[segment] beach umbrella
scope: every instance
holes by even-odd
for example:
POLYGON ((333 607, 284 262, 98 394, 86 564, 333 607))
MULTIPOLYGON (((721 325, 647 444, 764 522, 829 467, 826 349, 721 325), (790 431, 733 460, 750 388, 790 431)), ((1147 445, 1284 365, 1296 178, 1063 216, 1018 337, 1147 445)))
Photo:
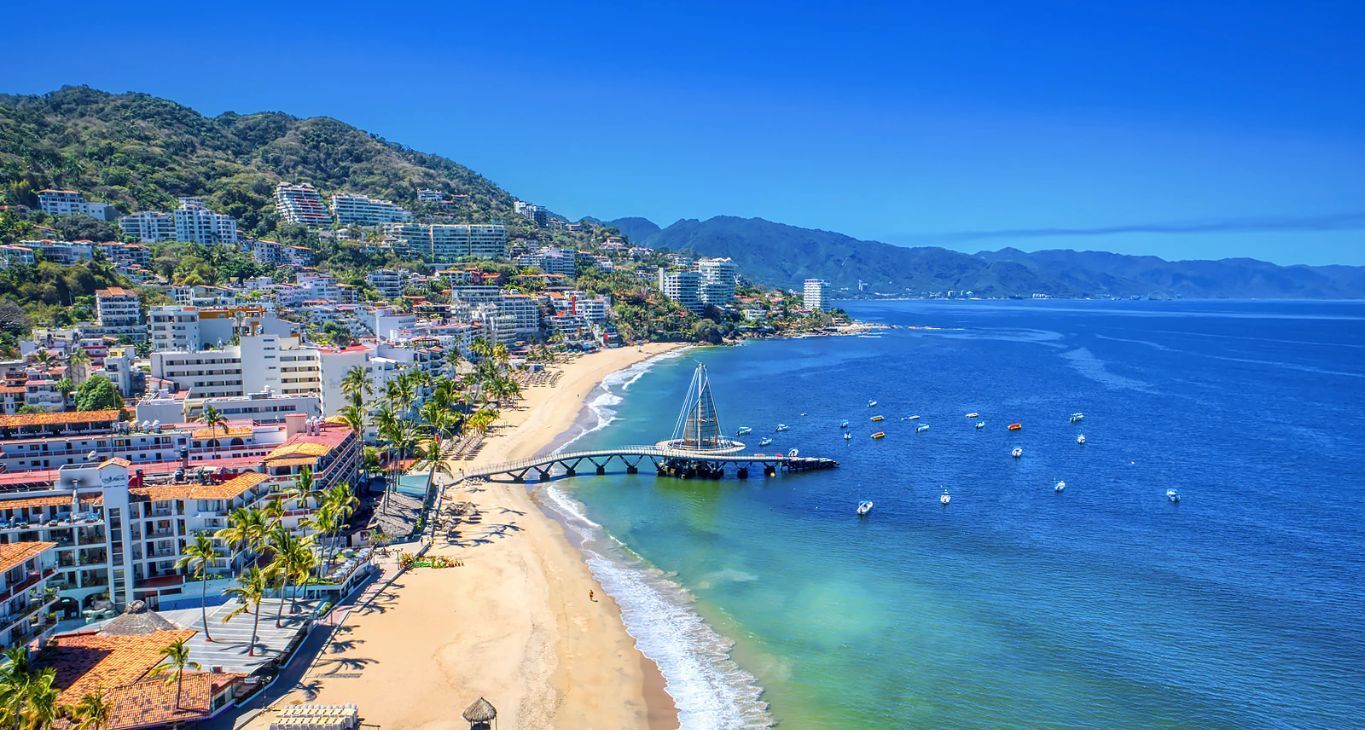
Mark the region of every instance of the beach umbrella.
POLYGON ((485 699, 481 697, 462 712, 463 718, 471 724, 471 728, 488 728, 497 716, 497 710, 485 699))

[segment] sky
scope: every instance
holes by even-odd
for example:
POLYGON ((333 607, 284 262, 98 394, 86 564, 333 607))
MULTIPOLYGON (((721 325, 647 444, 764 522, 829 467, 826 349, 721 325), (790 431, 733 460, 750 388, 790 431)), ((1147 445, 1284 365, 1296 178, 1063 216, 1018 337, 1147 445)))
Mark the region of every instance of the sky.
POLYGON ((1005 247, 1098 249, 1179 259, 1247 256, 1283 263, 1365 263, 1365 2, 1100 2, 886 3, 594 2, 330 3, 19 3, 5 12, 8 26, 36 36, 10 50, 0 93, 44 93, 72 83, 165 96, 204 113, 269 111, 330 116, 410 147, 447 156, 482 173, 517 196, 573 218, 644 216, 664 226, 680 218, 757 217, 904 245, 940 245, 968 252, 1005 247))

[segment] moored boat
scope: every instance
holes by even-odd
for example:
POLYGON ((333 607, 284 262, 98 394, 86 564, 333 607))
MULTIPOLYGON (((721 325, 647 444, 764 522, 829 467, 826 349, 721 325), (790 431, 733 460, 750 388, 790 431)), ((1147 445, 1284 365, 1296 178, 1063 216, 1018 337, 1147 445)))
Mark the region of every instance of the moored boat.
POLYGON ((1021 430, 1022 426, 1020 422, 1017 422, 1009 424, 1008 429, 1010 431, 1017 431, 1021 430))
POLYGON ((978 421, 975 425, 976 430, 977 429, 984 429, 987 422, 983 421, 978 421))
POLYGON ((930 426, 927 424, 921 424, 916 428, 916 432, 924 432, 930 430, 930 426))
POLYGON ((765 446, 770 445, 773 441, 773 439, 769 437, 764 437, 759 441, 759 446, 765 446))
POLYGON ((971 419, 977 418, 979 417, 979 413, 975 412, 970 412, 965 415, 966 418, 971 419))
POLYGON ((951 497, 949 493, 947 488, 945 488, 942 495, 940 496, 939 500, 942 505, 946 506, 951 502, 951 497))
POLYGON ((1086 442, 1086 436, 1083 434, 1079 434, 1076 439, 1076 443, 1079 445, 1084 445, 1086 442))
POLYGON ((873 509, 874 503, 871 501, 862 501, 858 504, 856 512, 858 516, 863 516, 869 513, 873 509))
POLYGON ((880 431, 871 435, 871 439, 881 439, 885 437, 886 433, 880 431))
POLYGON ((1021 447, 1015 447, 1011 452, 1011 456, 1016 459, 1022 456, 1023 451, 1021 447))
POLYGON ((1075 412, 1070 417, 1070 423, 1078 423, 1084 420, 1084 414, 1080 412, 1075 412))
POLYGON ((877 405, 877 401, 871 399, 867 401, 867 407, 872 408, 870 407, 874 407, 877 405))
POLYGON ((777 432, 782 432, 788 430, 789 427, 783 423, 779 423, 774 430, 777 432))
POLYGON ((840 421, 839 427, 842 429, 847 429, 849 426, 849 421, 847 419, 840 421))
POLYGON ((847 440, 851 440, 852 436, 850 432, 845 432, 843 435, 844 440, 849 441, 847 440))
POLYGON ((790 458, 795 458, 799 456, 799 451, 796 447, 789 450, 787 456, 790 458))
POLYGON ((1054 488, 1054 492, 1060 493, 1064 491, 1066 487, 1066 482, 1063 480, 1059 480, 1056 484, 1054 488))
POLYGON ((748 434, 752 432, 752 428, 748 426, 740 426, 737 431, 737 436, 743 436, 748 434))
POLYGON ((1180 503, 1180 496, 1177 490, 1173 489, 1168 489, 1166 492, 1166 496, 1170 502, 1175 503, 1180 503))
POLYGON ((876 415, 870 418, 870 420, 874 422, 880 422, 884 420, 884 417, 881 415, 876 415))

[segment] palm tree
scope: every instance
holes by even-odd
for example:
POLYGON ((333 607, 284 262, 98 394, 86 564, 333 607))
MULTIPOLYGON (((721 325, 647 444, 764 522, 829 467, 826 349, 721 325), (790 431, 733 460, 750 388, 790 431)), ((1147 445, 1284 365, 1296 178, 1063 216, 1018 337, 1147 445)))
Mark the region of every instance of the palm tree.
POLYGON ((109 719, 110 707, 102 691, 98 690, 83 696, 76 706, 72 709, 72 713, 77 721, 77 727, 83 730, 103 730, 107 725, 109 719))
POLYGON ((249 612, 253 614, 253 629, 248 652, 248 656, 254 656, 254 650, 258 634, 259 618, 259 606, 268 588, 268 579, 258 566, 253 565, 238 578, 238 585, 227 589, 224 593, 241 601, 242 605, 229 614, 223 621, 227 622, 244 612, 249 612))
POLYGON ((240 507, 228 515, 228 526, 217 531, 214 536, 225 541, 228 545, 243 550, 256 551, 263 540, 268 529, 266 517, 262 511, 254 508, 240 507))
POLYGON ((23 699, 23 706, 18 718, 19 722, 16 726, 22 730, 44 730, 51 727, 54 721, 60 717, 62 707, 57 703, 61 691, 54 685, 56 676, 54 668, 47 668, 36 674, 30 674, 22 689, 23 699))
POLYGON ((314 477, 311 468, 303 465, 291 486, 282 491, 281 498, 289 500, 293 500, 298 508, 306 507, 308 499, 317 494, 314 477))
POLYGON ((214 452, 215 456, 218 454, 219 444, 216 434, 218 427, 222 426, 226 436, 227 430, 226 426, 227 420, 217 408, 211 405, 206 405, 203 410, 200 421, 207 426, 214 443, 214 452))
POLYGON ((365 416, 363 408, 358 405, 348 405, 339 409, 338 414, 355 433, 357 438, 363 441, 365 437, 365 416))
POLYGON ((330 541, 326 538, 339 529, 340 519, 337 509, 332 503, 325 501, 314 511, 308 525, 324 536, 324 549, 327 553, 324 563, 330 563, 330 541))
POLYGON ((305 583, 311 578, 313 569, 318 565, 317 557, 313 549, 313 541, 311 536, 294 542, 289 561, 291 575, 295 588, 291 605, 291 613, 296 613, 298 593, 305 583))
POLYGON ((458 347, 452 346, 445 352, 445 361, 451 375, 457 374, 460 364, 464 359, 458 347))
POLYGON ((186 669, 198 670, 202 666, 198 663, 189 660, 189 649, 185 638, 180 638, 160 650, 160 654, 165 662, 154 667, 150 674, 154 676, 167 675, 166 684, 175 683, 176 689, 174 704, 175 708, 179 710, 183 686, 183 677, 186 669))
POLYGON ((284 597, 295 569, 291 562, 291 555, 296 549, 297 540, 290 531, 281 524, 277 524, 271 531, 268 544, 273 554, 272 562, 265 568, 265 574, 271 585, 279 594, 280 599, 276 620, 276 628, 281 628, 284 597))
POLYGON ((363 406, 364 396, 373 393, 373 386, 364 367, 357 365, 348 370, 341 381, 341 389, 355 407, 359 408, 363 406))
POLYGON ((213 641, 208 629, 206 606, 207 572, 210 567, 215 563, 219 556, 216 545, 206 532, 198 532, 195 537, 194 542, 186 545, 183 556, 176 563, 176 568, 183 570, 192 566, 195 577, 201 582, 201 614, 205 629, 205 636, 207 641, 213 641))

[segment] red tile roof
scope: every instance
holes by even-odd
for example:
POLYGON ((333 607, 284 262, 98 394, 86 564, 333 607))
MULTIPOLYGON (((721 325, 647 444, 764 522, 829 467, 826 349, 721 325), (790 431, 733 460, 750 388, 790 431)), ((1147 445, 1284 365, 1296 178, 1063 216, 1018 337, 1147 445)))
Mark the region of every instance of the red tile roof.
POLYGON ((0 573, 20 565, 31 558, 40 555, 45 551, 56 547, 57 543, 38 541, 28 541, 0 544, 0 573))

